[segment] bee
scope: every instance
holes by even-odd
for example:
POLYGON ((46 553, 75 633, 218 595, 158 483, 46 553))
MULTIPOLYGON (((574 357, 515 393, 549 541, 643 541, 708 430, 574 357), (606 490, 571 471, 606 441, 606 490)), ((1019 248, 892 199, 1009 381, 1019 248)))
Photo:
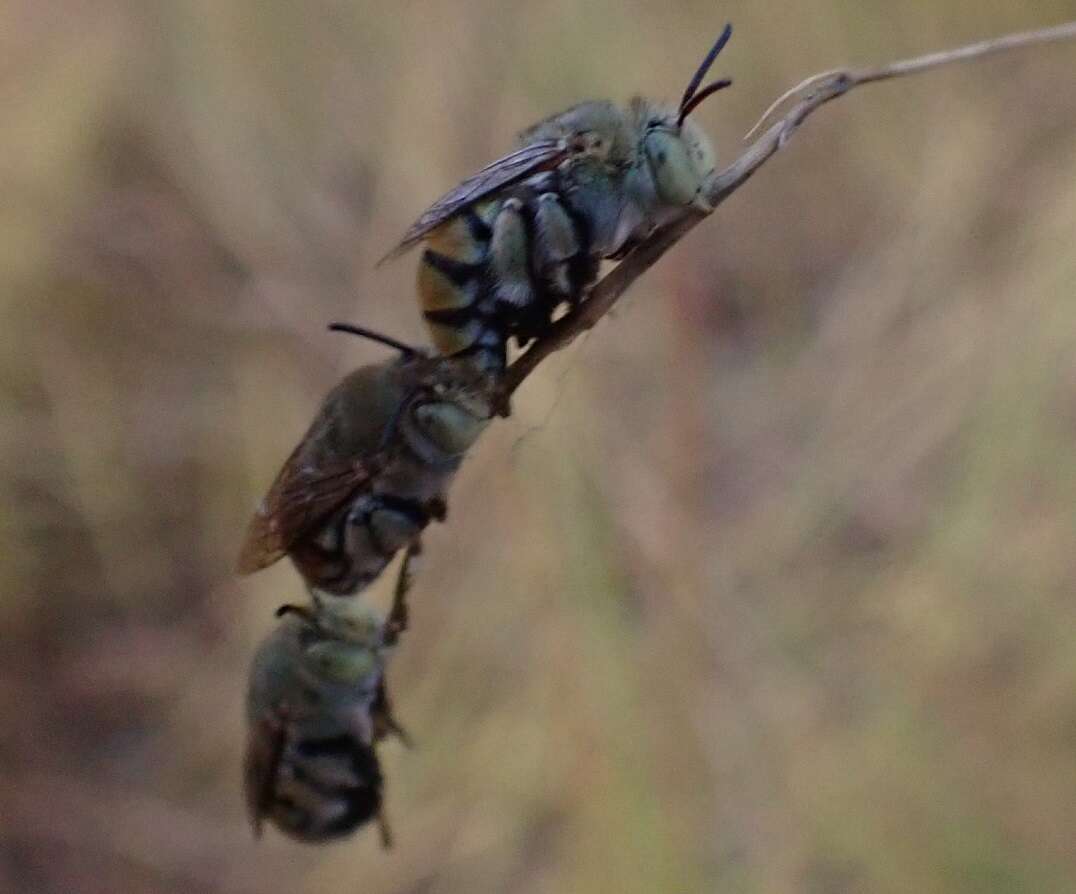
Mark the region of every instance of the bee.
POLYGON ((624 109, 609 101, 585 101, 522 132, 518 148, 466 179, 423 212, 384 261, 422 242, 426 244, 418 269, 418 291, 432 342, 442 355, 469 355, 482 368, 498 371, 506 365, 507 339, 513 335, 521 346, 544 331, 562 303, 577 304, 597 278, 602 258, 619 259, 637 242, 690 207, 711 211, 702 186, 716 168, 716 154, 707 136, 688 116, 708 97, 732 83, 724 79, 699 87, 732 33, 728 24, 696 71, 676 108, 636 96, 624 109))
POLYGON ((344 378, 325 398, 310 427, 284 465, 249 525, 238 563, 239 574, 254 573, 288 554, 308 585, 323 594, 352 596, 373 581, 400 549, 414 542, 431 520, 443 520, 446 514, 446 491, 465 454, 492 419, 495 397, 492 379, 482 371, 460 359, 428 356, 419 350, 357 326, 335 323, 329 328, 374 339, 401 352, 393 361, 361 367, 344 378))
POLYGON ((414 548, 405 552, 388 617, 384 617, 363 600, 335 601, 329 607, 285 605, 276 613, 282 621, 258 649, 254 657, 247 696, 248 741, 244 767, 245 796, 255 836, 259 838, 266 819, 288 836, 307 843, 327 842, 345 836, 376 817, 384 847, 391 845, 391 834, 383 809, 384 780, 375 745, 391 732, 407 738, 393 717, 385 686, 386 657, 406 625, 406 594, 410 584, 410 564, 414 548))

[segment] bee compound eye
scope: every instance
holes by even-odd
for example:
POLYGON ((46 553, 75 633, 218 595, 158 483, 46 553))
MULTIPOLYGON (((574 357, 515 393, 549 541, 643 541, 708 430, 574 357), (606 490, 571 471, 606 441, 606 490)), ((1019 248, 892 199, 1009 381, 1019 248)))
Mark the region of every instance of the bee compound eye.
POLYGON ((699 176, 691 159, 690 148, 678 135, 665 130, 656 130, 647 135, 644 141, 644 151, 653 173, 658 197, 665 205, 686 205, 692 201, 699 188, 699 176))

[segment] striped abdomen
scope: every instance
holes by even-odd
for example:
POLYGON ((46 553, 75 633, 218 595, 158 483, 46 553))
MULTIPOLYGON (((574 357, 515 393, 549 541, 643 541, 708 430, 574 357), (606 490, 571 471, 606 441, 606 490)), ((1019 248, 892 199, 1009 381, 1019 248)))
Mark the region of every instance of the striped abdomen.
POLYGON ((297 736, 286 741, 264 807, 264 816, 286 834, 302 841, 321 842, 345 836, 381 813, 383 793, 383 778, 378 758, 372 746, 347 733, 321 738, 297 736))
POLYGON ((599 260, 589 256, 589 228, 585 215, 577 212, 558 193, 555 172, 535 176, 501 197, 465 209, 430 234, 419 267, 418 288, 425 317, 436 349, 443 355, 474 355, 485 368, 500 369, 505 365, 507 339, 513 335, 522 343, 542 333, 560 303, 577 301, 596 276, 599 260))

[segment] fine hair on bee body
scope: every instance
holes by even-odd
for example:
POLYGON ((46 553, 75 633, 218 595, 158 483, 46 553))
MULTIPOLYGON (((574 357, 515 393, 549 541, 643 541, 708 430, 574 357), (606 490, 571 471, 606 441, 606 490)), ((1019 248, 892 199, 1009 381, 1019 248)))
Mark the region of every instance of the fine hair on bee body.
POLYGON ((252 520, 240 554, 239 573, 258 571, 288 554, 309 587, 336 596, 355 595, 373 581, 399 550, 415 542, 429 522, 446 517, 446 492, 467 451, 489 423, 494 407, 494 383, 487 374, 464 359, 434 356, 361 327, 336 322, 329 328, 373 338, 399 351, 399 358, 355 369, 328 393, 304 437, 289 457, 252 520))
POLYGON ((418 268, 418 292, 431 339, 440 354, 469 356, 481 368, 499 371, 507 365, 507 339, 514 337, 521 345, 544 332, 560 305, 580 302, 597 277, 602 258, 617 259, 648 234, 692 206, 708 210, 703 185, 716 168, 716 156, 708 137, 689 117, 705 99, 732 83, 724 78, 702 87, 703 79, 732 34, 729 24, 696 70, 676 107, 637 97, 623 107, 606 100, 584 102, 528 128, 519 137, 519 148, 491 163, 447 193, 418 217, 389 258, 421 242, 426 244, 418 268))
POLYGON ((404 551, 390 611, 385 615, 359 600, 282 606, 277 615, 281 620, 254 655, 247 695, 248 738, 243 782, 250 817, 256 837, 266 820, 290 837, 309 843, 327 842, 348 835, 372 819, 378 820, 383 846, 390 846, 391 836, 383 806, 384 778, 375 745, 391 733, 410 742, 393 716, 385 684, 385 667, 388 655, 406 624, 406 595, 410 585, 410 563, 414 550, 404 551))

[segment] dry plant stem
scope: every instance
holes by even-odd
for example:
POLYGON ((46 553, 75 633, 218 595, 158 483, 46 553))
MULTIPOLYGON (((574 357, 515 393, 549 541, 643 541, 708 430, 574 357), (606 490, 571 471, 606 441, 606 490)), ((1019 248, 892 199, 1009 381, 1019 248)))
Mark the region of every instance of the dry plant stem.
POLYGON ((548 332, 510 365, 501 384, 503 407, 507 407, 509 397, 542 360, 571 343, 577 336, 593 327, 611 308, 632 283, 688 232, 749 179, 758 168, 783 147, 808 115, 823 105, 860 85, 910 75, 952 63, 980 58, 1000 51, 1076 38, 1076 21, 1054 27, 1015 34, 871 68, 832 71, 813 76, 782 96, 763 116, 760 126, 775 108, 796 95, 801 97, 732 164, 712 177, 704 190, 712 210, 707 213, 693 212, 656 231, 634 249, 595 286, 585 301, 552 325, 548 332))

